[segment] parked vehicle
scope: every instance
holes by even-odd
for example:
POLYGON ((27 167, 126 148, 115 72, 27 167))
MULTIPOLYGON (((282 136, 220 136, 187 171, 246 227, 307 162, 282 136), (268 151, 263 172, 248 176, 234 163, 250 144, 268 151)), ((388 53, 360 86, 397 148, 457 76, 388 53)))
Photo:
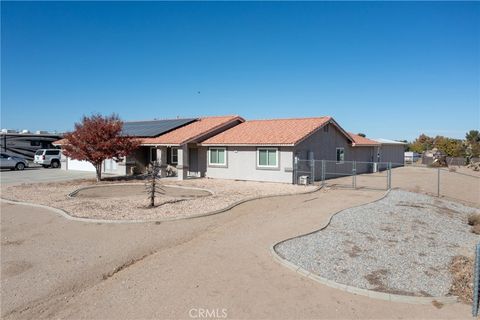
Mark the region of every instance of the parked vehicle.
POLYGON ((13 156, 10 155, 5 153, 1 153, 0 156, 0 167, 3 168, 8 168, 12 170, 22 170, 28 167, 28 161, 25 159, 21 157, 13 156))
POLYGON ((55 168, 59 168, 60 166, 61 150, 57 149, 40 149, 35 152, 34 161, 35 164, 39 164, 43 166, 45 168, 50 167, 55 168))
POLYGON ((16 156, 24 158, 30 161, 33 161, 35 152, 39 149, 50 149, 54 147, 51 143, 63 137, 60 134, 50 133, 43 131, 38 131, 35 133, 30 133, 26 130, 19 132, 12 130, 3 129, 0 133, 0 152, 7 153, 12 156, 16 156))

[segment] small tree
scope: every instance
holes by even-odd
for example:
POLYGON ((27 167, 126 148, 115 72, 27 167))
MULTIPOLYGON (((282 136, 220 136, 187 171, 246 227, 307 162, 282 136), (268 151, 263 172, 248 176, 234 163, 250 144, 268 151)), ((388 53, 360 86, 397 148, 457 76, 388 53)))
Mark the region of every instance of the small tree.
POLYGON ((63 137, 68 141, 63 148, 65 155, 73 159, 90 162, 95 168, 96 172, 97 182, 101 180, 101 167, 104 160, 109 159, 113 159, 119 161, 137 148, 140 142, 128 136, 121 136, 123 123, 117 115, 103 116, 99 114, 95 114, 89 117, 84 116, 80 123, 75 123, 75 131, 68 133, 63 137))
POLYGON ((152 165, 147 168, 147 182, 145 183, 146 191, 148 195, 149 201, 150 199, 149 207, 153 207, 155 206, 155 202, 156 194, 160 193, 164 190, 160 187, 159 179, 160 165, 156 160, 152 165))

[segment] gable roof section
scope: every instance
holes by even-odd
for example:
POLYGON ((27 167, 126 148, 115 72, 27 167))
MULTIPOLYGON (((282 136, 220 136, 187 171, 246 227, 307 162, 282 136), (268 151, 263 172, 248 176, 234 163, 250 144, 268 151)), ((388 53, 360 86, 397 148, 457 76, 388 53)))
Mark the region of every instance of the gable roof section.
POLYGON ((205 136, 212 133, 216 130, 237 121, 240 122, 244 122, 244 119, 237 115, 231 116, 220 116, 199 118, 199 120, 154 138, 146 138, 142 139, 142 145, 179 145, 190 142, 198 142, 205 136))
POLYGON ((326 117, 306 118, 282 119, 260 120, 255 120, 247 121, 206 140, 201 145, 268 145, 277 146, 281 145, 292 146, 298 143, 320 128, 324 125, 330 122, 334 122, 331 117, 325 116, 326 117))
POLYGON ((350 133, 349 134, 353 140, 353 146, 376 146, 380 145, 380 143, 376 141, 360 136, 356 134, 350 133))
POLYGON ((127 135, 135 137, 155 137, 173 130, 193 122, 198 119, 192 118, 186 118, 184 119, 170 119, 162 120, 140 121, 130 121, 124 122, 122 132, 123 135, 127 135))

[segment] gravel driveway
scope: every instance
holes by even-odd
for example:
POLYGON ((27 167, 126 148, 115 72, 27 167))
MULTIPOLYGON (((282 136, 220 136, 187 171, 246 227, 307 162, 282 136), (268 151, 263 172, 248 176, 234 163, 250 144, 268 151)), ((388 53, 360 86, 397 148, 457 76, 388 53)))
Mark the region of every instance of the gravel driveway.
POLYGON ((470 232, 470 228, 467 224, 468 215, 479 210, 464 205, 424 195, 393 189, 385 198, 377 202, 342 211, 333 217, 330 225, 324 230, 280 243, 275 248, 278 253, 289 261, 325 278, 344 284, 361 288, 398 294, 422 296, 442 296, 448 294, 451 283, 451 276, 447 268, 455 255, 471 255, 480 237, 470 232))

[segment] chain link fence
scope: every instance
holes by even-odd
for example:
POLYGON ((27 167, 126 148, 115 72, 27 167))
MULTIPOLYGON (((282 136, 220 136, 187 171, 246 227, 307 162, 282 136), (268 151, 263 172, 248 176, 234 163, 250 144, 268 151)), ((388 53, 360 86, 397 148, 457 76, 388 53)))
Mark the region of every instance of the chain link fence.
POLYGON ((305 160, 295 159, 294 168, 294 181, 298 184, 317 184, 341 187, 361 188, 382 189, 391 189, 391 172, 392 164, 384 162, 343 161, 339 162, 330 160, 305 160))
POLYGON ((315 184, 319 185, 365 189, 387 190, 391 188, 399 188, 410 191, 424 193, 436 196, 441 196, 476 204, 480 204, 480 174, 465 167, 435 168, 415 165, 406 166, 402 163, 347 161, 340 162, 329 160, 308 160, 294 159, 294 181, 298 184, 315 184))

